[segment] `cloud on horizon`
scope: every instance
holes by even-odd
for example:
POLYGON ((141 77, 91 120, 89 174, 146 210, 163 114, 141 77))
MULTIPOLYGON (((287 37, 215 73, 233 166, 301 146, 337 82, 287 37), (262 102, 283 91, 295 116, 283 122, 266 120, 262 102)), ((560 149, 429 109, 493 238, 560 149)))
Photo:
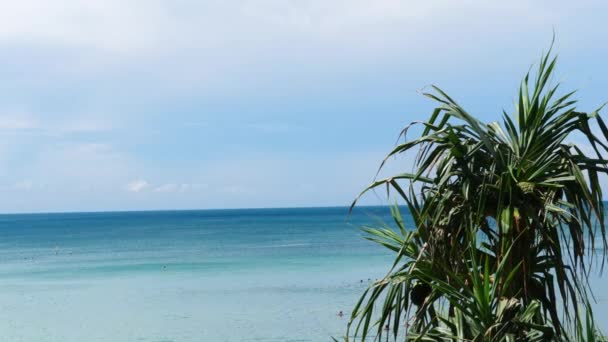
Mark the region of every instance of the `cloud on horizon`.
POLYGON ((149 187, 149 183, 148 182, 144 180, 139 179, 130 182, 127 184, 126 189, 131 192, 140 192, 145 189, 149 187))

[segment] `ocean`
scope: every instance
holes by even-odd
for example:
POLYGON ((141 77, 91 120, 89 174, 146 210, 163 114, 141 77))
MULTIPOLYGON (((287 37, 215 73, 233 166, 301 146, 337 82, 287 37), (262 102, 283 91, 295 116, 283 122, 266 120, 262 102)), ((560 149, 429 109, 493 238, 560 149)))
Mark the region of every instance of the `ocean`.
MULTIPOLYGON (((362 238, 361 226, 391 222, 388 209, 381 207, 360 207, 350 216, 347 208, 260 209, 220 210, 0 215, 0 341, 48 342, 119 341, 152 341, 156 342, 185 341, 329 341, 344 334, 349 313, 363 291, 371 281, 384 275, 392 260, 392 254, 387 250, 362 238)), ((608 313, 603 295, 596 290, 598 318, 608 313)), ((600 289, 605 280, 594 277, 593 286, 600 289)), ((412 225, 411 218, 406 217, 406 224, 412 225)))
POLYGON ((391 258, 390 253, 361 237, 360 226, 389 220, 386 208, 361 208, 349 216, 347 208, 312 208, 308 209, 265 209, 0 215, 0 341, 164 341, 327 341, 344 333, 348 314, 369 281, 382 276, 391 258), (346 313, 342 318, 336 314, 340 311, 346 313))

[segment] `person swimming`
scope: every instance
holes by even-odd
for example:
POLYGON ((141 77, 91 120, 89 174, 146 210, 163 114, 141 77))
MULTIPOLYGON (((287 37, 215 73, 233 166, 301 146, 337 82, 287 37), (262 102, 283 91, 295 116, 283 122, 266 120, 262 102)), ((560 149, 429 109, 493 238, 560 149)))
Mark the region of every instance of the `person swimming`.
POLYGON ((344 316, 342 315, 344 315, 342 310, 340 310, 337 314, 337 316, 342 317, 344 316))

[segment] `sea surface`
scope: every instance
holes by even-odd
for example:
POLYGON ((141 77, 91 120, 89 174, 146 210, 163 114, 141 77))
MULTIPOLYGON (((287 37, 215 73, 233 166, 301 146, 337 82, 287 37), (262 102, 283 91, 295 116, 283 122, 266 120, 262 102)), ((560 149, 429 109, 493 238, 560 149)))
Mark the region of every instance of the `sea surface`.
MULTIPOLYGON (((388 209, 380 207, 360 207, 350 216, 347 208, 260 209, 222 210, 0 215, 0 341, 30 342, 139 341, 167 342, 172 341, 329 341, 344 334, 348 315, 362 292, 373 280, 384 275, 393 257, 389 251, 364 239, 360 227, 391 222, 388 209)), ((596 315, 608 318, 605 296, 601 291, 608 284, 603 277, 592 279, 597 295, 596 315)), ((405 217, 406 223, 411 226, 411 218, 405 217)))
POLYGON ((327 341, 344 333, 348 314, 369 281, 382 276, 392 257, 389 252, 362 238, 360 226, 389 220, 386 208, 361 208, 349 216, 347 208, 312 208, 308 209, 270 209, 44 214, 0 215, 0 341, 79 341, 327 341), (343 310, 344 318, 336 315, 343 310))

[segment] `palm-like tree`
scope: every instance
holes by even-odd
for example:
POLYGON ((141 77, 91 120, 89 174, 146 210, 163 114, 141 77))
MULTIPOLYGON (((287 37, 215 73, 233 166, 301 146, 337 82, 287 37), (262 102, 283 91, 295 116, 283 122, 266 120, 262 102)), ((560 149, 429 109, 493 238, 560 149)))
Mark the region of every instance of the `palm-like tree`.
POLYGON ((348 332, 362 339, 382 335, 387 325, 391 326, 391 335, 436 340, 571 340, 588 333, 592 337, 593 316, 591 312, 588 277, 599 243, 605 252, 607 243, 600 175, 608 173, 607 144, 608 128, 596 111, 585 114, 576 110, 572 92, 557 97, 558 85, 551 86, 550 81, 556 62, 550 51, 542 57, 535 75, 527 74, 522 81, 515 110, 512 116, 503 111, 502 123, 484 123, 470 115, 449 96, 437 87, 425 95, 438 103, 429 120, 424 122, 421 137, 397 145, 384 160, 413 149, 417 150, 413 171, 376 181, 363 191, 385 186, 405 202, 416 223, 413 230, 405 230, 397 205, 392 209, 398 231, 386 228, 367 229, 368 237, 396 252, 396 260, 389 274, 366 291, 353 311, 348 332))

